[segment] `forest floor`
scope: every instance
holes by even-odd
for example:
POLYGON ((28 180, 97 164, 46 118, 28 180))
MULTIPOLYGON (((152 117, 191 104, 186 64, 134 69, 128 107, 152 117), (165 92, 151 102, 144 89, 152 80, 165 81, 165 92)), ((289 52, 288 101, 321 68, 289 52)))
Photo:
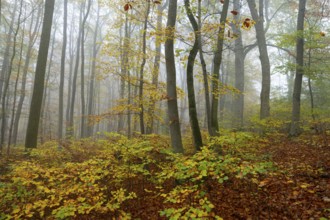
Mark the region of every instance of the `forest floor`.
MULTIPOLYGON (((251 178, 234 178, 227 181, 222 184, 212 180, 208 182, 209 196, 211 201, 215 206, 214 210, 215 214, 225 219, 249 220, 256 219, 270 219, 274 220, 285 219, 289 220, 294 219, 325 220, 330 219, 330 137, 320 136, 304 136, 296 139, 292 139, 282 136, 281 138, 277 137, 268 137, 265 142, 259 144, 263 146, 257 153, 262 156, 265 156, 277 166, 276 171, 259 176, 258 181, 251 181, 251 178)), ((162 202, 154 199, 154 195, 149 195, 145 192, 141 191, 137 194, 142 195, 143 201, 129 205, 125 208, 137 219, 160 219, 157 215, 158 207, 162 202)))
MULTIPOLYGON (((219 216, 224 219, 298 219, 323 220, 330 219, 330 135, 304 135, 298 138, 288 138, 283 135, 271 135, 264 138, 259 138, 239 153, 248 155, 252 152, 255 157, 271 163, 273 168, 264 172, 252 172, 242 176, 235 174, 228 174, 229 178, 219 182, 214 176, 202 175, 202 179, 195 176, 188 177, 198 179, 194 182, 188 181, 181 183, 173 179, 175 174, 165 179, 161 188, 152 179, 160 178, 159 171, 161 166, 155 166, 154 162, 147 165, 148 174, 133 175, 135 169, 130 161, 129 171, 116 167, 116 172, 108 174, 112 177, 103 177, 95 166, 92 176, 100 175, 94 180, 88 175, 90 183, 85 187, 83 178, 87 178, 87 171, 95 162, 85 165, 80 169, 70 163, 76 163, 84 164, 88 158, 78 157, 72 162, 73 158, 63 170, 53 169, 54 165, 48 165, 48 170, 40 165, 51 158, 59 160, 68 160, 64 156, 59 158, 57 154, 39 156, 43 153, 32 156, 16 155, 1 161, 0 168, 0 219, 125 219, 131 218, 144 220, 151 219, 214 219, 219 216), (105 188, 98 182, 102 178, 108 178, 102 184, 109 188, 119 186, 130 192, 134 192, 135 196, 131 197, 126 194, 121 197, 112 193, 106 201, 111 201, 113 206, 98 207, 87 197, 93 197, 105 188), (197 187, 199 192, 206 192, 205 199, 192 193, 197 187), (67 185, 59 186, 64 189, 68 186, 66 192, 61 192, 54 184, 63 184, 65 181, 67 185), (197 202, 204 211, 194 211, 188 206, 196 206, 197 202), (70 190, 80 177, 77 193, 70 190), (26 168, 19 168, 14 172, 12 167, 20 166, 26 162, 26 168), (123 182, 111 182, 109 178, 115 179, 124 178, 123 182), (35 166, 30 161, 46 159, 35 166), (173 202, 163 202, 170 197, 178 200, 173 202), (175 210, 182 213, 190 211, 190 215, 176 214, 175 210), (173 195, 179 184, 181 192, 173 195), (29 190, 36 190, 34 194, 28 194, 29 190), (131 178, 127 176, 126 172, 132 172, 131 178), (32 173, 26 173, 26 169, 32 169, 32 173), (26 191, 22 192, 22 186, 26 187, 26 191), (110 196, 116 197, 116 203, 110 196), (59 201, 55 204, 56 196, 59 201), (85 209, 80 208, 84 203, 85 209), (54 179, 47 175, 54 175, 54 179), (203 217, 198 217, 204 214, 208 213, 203 217), (162 211, 164 216, 159 216, 162 211), (127 217, 124 213, 130 213, 127 217), (36 205, 39 200, 40 206, 36 205), (32 175, 39 172, 37 176, 32 175), (195 187, 197 181, 199 185, 195 187)), ((197 166, 202 160, 200 156, 196 163, 189 159, 183 163, 188 166, 191 162, 197 166)), ((158 153, 154 158, 160 163, 167 158, 158 153)), ((231 145, 223 144, 224 155, 231 151, 231 145)), ((153 138, 148 143, 161 143, 161 139, 153 138)), ((109 164, 97 162, 101 166, 109 168, 109 164)), ((120 155, 114 155, 118 160, 122 160, 120 155)), ((83 152, 91 156, 93 152, 83 152)), ((172 163, 174 172, 182 172, 175 169, 172 163)), ((213 168, 206 172, 213 173, 213 168)), ((70 153, 75 154, 71 148, 70 153)))

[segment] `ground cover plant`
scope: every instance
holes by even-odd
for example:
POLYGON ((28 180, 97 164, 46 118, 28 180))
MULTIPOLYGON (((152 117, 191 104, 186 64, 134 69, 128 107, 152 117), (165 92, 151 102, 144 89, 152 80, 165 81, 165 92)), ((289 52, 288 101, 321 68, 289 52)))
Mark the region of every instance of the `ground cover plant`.
POLYGON ((0 219, 258 219, 328 219, 330 215, 330 150, 328 137, 311 134, 292 139, 279 134, 270 134, 266 136, 258 136, 254 133, 227 131, 223 136, 210 139, 200 152, 192 154, 175 154, 170 150, 168 137, 156 135, 140 136, 132 139, 110 132, 101 140, 86 139, 68 142, 48 142, 28 153, 16 149, 10 157, 2 158, 0 184, 0 219), (222 145, 222 154, 216 149, 222 145))

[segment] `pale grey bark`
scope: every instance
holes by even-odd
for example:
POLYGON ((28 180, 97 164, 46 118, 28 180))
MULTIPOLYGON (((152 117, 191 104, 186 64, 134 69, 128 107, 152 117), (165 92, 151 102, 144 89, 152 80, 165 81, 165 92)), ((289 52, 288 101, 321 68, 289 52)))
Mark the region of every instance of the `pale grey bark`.
POLYGON ((86 111, 85 98, 85 49, 84 51, 85 43, 85 26, 87 19, 88 18, 91 6, 91 0, 88 0, 87 10, 85 14, 84 13, 84 17, 81 29, 81 69, 80 67, 81 75, 81 114, 80 137, 83 138, 86 136, 86 124, 85 122, 86 116, 85 109, 86 111))
POLYGON ((239 26, 235 25, 236 24, 240 24, 240 20, 241 18, 240 14, 241 10, 241 0, 233 0, 233 10, 238 12, 238 15, 234 16, 234 24, 232 27, 233 33, 237 38, 235 41, 234 51, 235 55, 235 82, 234 84, 239 93, 234 95, 233 108, 233 116, 234 114, 233 127, 236 128, 242 128, 243 124, 244 112, 244 90, 245 84, 244 86, 245 81, 244 58, 245 60, 244 51, 242 38, 242 34, 239 26))
POLYGON ((140 130, 141 134, 144 134, 145 133, 144 114, 144 100, 143 96, 144 82, 144 67, 146 63, 146 37, 148 24, 148 20, 150 9, 150 1, 147 2, 147 6, 146 13, 144 23, 142 41, 142 62, 140 67, 139 80, 139 102, 140 111, 139 115, 140 125, 140 130))
POLYGON ((66 56, 67 36, 67 18, 68 0, 64 0, 64 4, 63 9, 64 9, 63 26, 63 40, 62 45, 61 64, 60 76, 59 95, 59 111, 58 130, 58 139, 62 139, 63 135, 63 125, 64 105, 64 84, 65 68, 66 56))
MULTIPOLYGON (((96 67, 96 61, 99 47, 97 47, 97 38, 99 34, 100 18, 100 7, 98 7, 97 12, 97 18, 95 26, 93 41, 92 58, 92 63, 90 80, 89 85, 89 99, 88 104, 87 115, 89 116, 94 114, 94 107, 95 101, 94 103, 95 95, 95 87, 96 67)), ((92 124, 92 122, 90 122, 87 128, 87 136, 92 136, 93 134, 94 127, 92 124)))
POLYGON ((264 21, 264 16, 263 14, 264 8, 263 4, 264 0, 259 0, 259 15, 258 13, 256 4, 254 0, 247 0, 253 20, 256 22, 255 26, 257 42, 259 50, 260 58, 262 73, 262 85, 260 97, 261 104, 260 105, 260 119, 266 118, 270 116, 270 87, 271 83, 270 70, 270 65, 267 47, 265 34, 264 21))

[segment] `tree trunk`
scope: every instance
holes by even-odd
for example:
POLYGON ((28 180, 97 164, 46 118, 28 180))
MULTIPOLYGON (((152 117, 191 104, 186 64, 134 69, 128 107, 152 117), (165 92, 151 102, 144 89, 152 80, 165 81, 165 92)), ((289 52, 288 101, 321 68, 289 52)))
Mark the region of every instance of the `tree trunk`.
POLYGON ((190 6, 190 2, 189 0, 185 0, 184 2, 187 15, 192 26, 194 31, 195 39, 193 47, 190 51, 189 53, 187 67, 187 83, 188 99, 189 111, 190 123, 192 131, 192 135, 194 140, 194 144, 196 151, 200 151, 202 146, 203 146, 201 133, 200 130, 197 114, 194 86, 194 74, 193 72, 195 59, 197 55, 199 47, 198 30, 199 30, 198 25, 194 16, 192 13, 190 6))
POLYGON ((32 50, 36 41, 38 32, 41 24, 40 19, 42 11, 40 6, 39 8, 38 6, 38 12, 36 16, 36 22, 34 28, 33 25, 33 21, 35 16, 32 13, 32 17, 30 26, 29 30, 32 30, 32 31, 33 32, 29 33, 29 40, 26 53, 24 66, 23 69, 22 79, 20 93, 20 97, 18 103, 17 110, 15 116, 14 126, 13 135, 13 144, 16 145, 17 143, 19 125, 21 117, 22 109, 24 103, 25 97, 27 76, 30 63, 30 59, 32 55, 32 50))
MULTIPOLYGON (((168 3, 168 1, 166 1, 163 6, 159 5, 158 4, 157 13, 157 23, 156 30, 155 49, 156 55, 155 55, 153 68, 152 73, 152 84, 157 92, 158 86, 159 70, 160 66, 161 50, 161 41, 162 21, 163 16, 162 14, 165 7, 168 3)), ((150 134, 154 132, 154 122, 155 106, 156 104, 154 99, 151 95, 150 99, 151 101, 148 112, 150 119, 149 123, 147 123, 146 130, 146 134, 150 134)))
POLYGON ((85 40, 85 24, 89 14, 91 6, 91 0, 88 0, 87 11, 84 16, 84 17, 81 29, 81 70, 80 68, 81 74, 81 124, 80 137, 83 138, 86 136, 85 129, 86 131, 86 126, 85 121, 86 117, 85 112, 86 105, 85 107, 85 79, 84 81, 85 73, 85 52, 84 48, 85 40))
POLYGON ((41 36, 39 49, 36 70, 34 85, 31 103, 30 108, 25 145, 26 148, 36 148, 37 144, 38 129, 39 125, 44 86, 45 73, 46 69, 48 53, 50 38, 53 16, 55 0, 46 0, 45 5, 44 19, 43 23, 41 36))
MULTIPOLYGON (((237 39, 235 41, 235 46, 234 50, 235 54, 235 88, 240 92, 237 94, 235 94, 233 108, 234 121, 233 127, 236 128, 242 128, 243 124, 244 108, 244 77, 245 73, 244 68, 244 51, 242 39, 242 34, 239 26, 235 25, 232 25, 233 34, 237 35, 237 39)), ((240 21, 241 17, 240 18, 241 7, 240 0, 234 0, 234 3, 233 1, 234 6, 233 10, 238 12, 238 15, 234 16, 234 23, 239 25, 240 21)))
POLYGON ((299 7, 297 23, 297 33, 298 33, 296 41, 296 74, 294 84, 292 110, 292 114, 291 125, 289 135, 292 136, 297 136, 301 133, 300 122, 300 100, 301 96, 302 82, 304 71, 304 34, 303 36, 304 28, 304 21, 306 5, 306 0, 299 0, 299 7))
POLYGON ((270 70, 270 65, 266 41, 264 25, 264 21, 263 10, 264 12, 263 1, 265 0, 259 0, 259 16, 258 14, 256 5, 255 0, 248 0, 248 3, 253 20, 257 23, 255 24, 256 36, 258 45, 262 70, 262 85, 260 97, 261 104, 260 109, 260 119, 266 118, 270 116, 270 87, 271 83, 270 70))
MULTIPOLYGON (((94 114, 94 107, 95 91, 94 84, 95 86, 96 67, 96 60, 98 51, 97 42, 97 37, 99 33, 100 13, 100 7, 98 7, 97 14, 97 18, 94 32, 93 45, 93 51, 91 73, 90 81, 89 86, 89 93, 88 110, 87 114, 89 116, 94 114)), ((94 125, 93 127, 92 122, 90 122, 87 128, 87 136, 91 136, 93 135, 93 131, 94 125)))
POLYGON ((177 0, 169 0, 168 17, 166 30, 167 36, 165 44, 166 74, 167 72, 167 85, 168 111, 170 132, 171 140, 173 151, 177 153, 181 153, 184 151, 183 147, 180 127, 178 109, 177 97, 176 84, 176 73, 174 51, 174 39, 175 27, 177 11, 177 0))
POLYGON ((6 75, 5 73, 5 80, 4 87, 1 99, 2 108, 1 117, 2 121, 1 122, 1 130, 0 149, 0 153, 2 153, 2 149, 4 145, 5 141, 5 136, 7 128, 7 110, 8 104, 7 104, 9 99, 7 96, 9 88, 10 81, 12 72, 13 64, 14 59, 16 54, 17 38, 18 33, 20 28, 22 12, 22 7, 23 3, 21 1, 21 6, 19 10, 19 14, 16 29, 14 30, 12 54, 11 55, 10 61, 8 67, 8 71, 6 75))
POLYGON ((18 7, 17 1, 15 1, 14 10, 13 8, 12 18, 9 27, 9 32, 6 39, 6 46, 4 51, 2 65, 1 64, 0 81, 0 98, 2 97, 3 89, 4 82, 6 81, 6 77, 7 77, 10 59, 10 49, 12 45, 12 34, 14 30, 14 24, 16 17, 17 5, 18 7))
POLYGON ((212 127, 211 124, 210 96, 208 78, 208 72, 207 74, 206 64, 203 53, 203 47, 201 31, 202 27, 201 15, 202 17, 201 8, 201 0, 198 0, 198 36, 199 52, 200 60, 202 68, 203 74, 203 80, 205 96, 205 106, 206 116, 207 126, 209 134, 211 134, 212 127))
POLYGON ((63 39, 62 46, 61 63, 60 78, 59 93, 59 111, 58 130, 58 139, 61 140, 63 136, 63 121, 64 107, 63 102, 64 104, 64 83, 65 69, 66 55, 67 35, 67 10, 68 0, 64 0, 64 4, 63 31, 63 39))
MULTIPOLYGON (((69 70, 68 89, 68 93, 66 109, 66 138, 70 137, 71 135, 71 127, 73 127, 69 124, 71 123, 70 119, 71 107, 72 91, 73 83, 72 84, 73 79, 74 63, 74 52, 73 33, 74 21, 74 17, 73 15, 71 22, 70 34, 69 47, 70 60, 69 65, 69 70)), ((81 20, 78 21, 81 22, 81 20)))
POLYGON ((82 3, 81 8, 79 22, 79 26, 77 43, 76 52, 76 61, 74 67, 72 82, 72 88, 71 99, 70 108, 69 119, 68 123, 67 130, 68 137, 74 137, 74 113, 75 101, 76 95, 78 70, 79 66, 81 41, 81 29, 83 28, 82 21, 84 6, 82 3))
POLYGON ((224 30, 225 32, 224 26, 226 21, 228 10, 229 4, 229 0, 225 0, 223 6, 221 14, 220 23, 218 34, 217 44, 217 48, 214 54, 213 64, 212 85, 212 93, 211 114, 211 136, 215 136, 219 135, 218 113, 218 109, 219 95, 220 97, 219 90, 219 82, 220 68, 222 60, 222 56, 224 39, 224 30))
POLYGON ((17 95, 17 90, 20 77, 21 70, 21 66, 23 54, 23 49, 25 33, 25 25, 24 25, 22 33, 21 40, 20 44, 21 44, 19 55, 19 57, 18 68, 14 86, 14 90, 13 105, 11 110, 11 114, 10 118, 11 120, 9 128, 9 134, 7 148, 7 155, 9 155, 10 151, 10 147, 12 142, 12 138, 13 132, 16 107, 17 95))
POLYGON ((143 96, 144 76, 144 68, 146 61, 146 36, 147 30, 148 20, 150 9, 150 1, 147 2, 147 8, 144 23, 143 33, 142 40, 142 61, 140 69, 139 84, 139 101, 140 111, 139 115, 140 123, 140 130, 141 134, 145 134, 144 115, 144 104, 143 96))

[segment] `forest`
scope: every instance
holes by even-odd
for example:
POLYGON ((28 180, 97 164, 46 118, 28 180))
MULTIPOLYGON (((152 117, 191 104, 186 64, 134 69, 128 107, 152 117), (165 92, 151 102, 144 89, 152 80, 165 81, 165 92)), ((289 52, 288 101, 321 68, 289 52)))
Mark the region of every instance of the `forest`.
POLYGON ((239 220, 286 219, 330 220, 330 0, 324 0, 52 0, 0 0, 0 220, 21 219, 85 219, 190 220, 235 219, 239 220))

